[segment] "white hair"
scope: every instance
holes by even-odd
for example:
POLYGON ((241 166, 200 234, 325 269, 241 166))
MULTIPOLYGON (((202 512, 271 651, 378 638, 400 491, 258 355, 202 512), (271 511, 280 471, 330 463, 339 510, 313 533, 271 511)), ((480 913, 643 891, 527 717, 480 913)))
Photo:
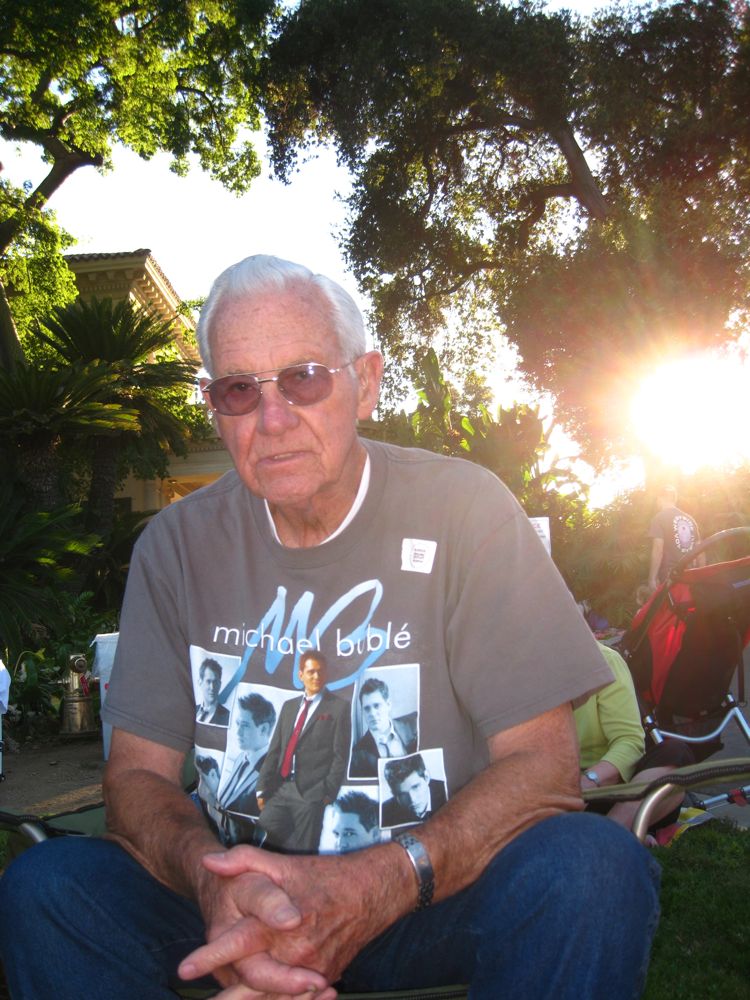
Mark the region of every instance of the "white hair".
POLYGON ((362 315, 354 300, 340 285, 323 275, 314 273, 304 266, 272 256, 259 254, 248 257, 224 270, 216 279, 202 308, 197 328, 198 346, 205 369, 213 376, 210 339, 212 323, 216 310, 225 299, 240 299, 271 290, 281 291, 305 285, 318 290, 329 311, 333 328, 347 363, 366 352, 366 336, 362 315))

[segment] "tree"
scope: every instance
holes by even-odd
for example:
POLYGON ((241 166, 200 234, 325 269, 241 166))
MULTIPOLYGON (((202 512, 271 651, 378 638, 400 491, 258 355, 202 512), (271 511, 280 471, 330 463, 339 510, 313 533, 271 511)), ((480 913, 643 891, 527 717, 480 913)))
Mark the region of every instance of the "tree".
POLYGON ((23 493, 6 478, 0 484, 0 562, 3 568, 0 578, 0 654, 10 650, 12 662, 34 630, 59 624, 58 604, 55 593, 74 576, 73 564, 76 560, 90 553, 96 544, 95 537, 84 535, 75 521, 76 511, 72 506, 49 512, 28 509, 23 493))
POLYGON ((540 417, 538 408, 527 404, 515 404, 508 408, 499 407, 495 418, 484 402, 475 400, 477 386, 470 384, 471 395, 462 394, 446 379, 434 349, 428 348, 420 352, 410 377, 417 396, 417 406, 411 414, 389 414, 375 426, 379 436, 386 440, 406 446, 418 446, 437 453, 463 458, 484 466, 497 475, 508 487, 530 516, 549 516, 554 544, 565 533, 580 527, 585 513, 587 489, 570 469, 549 463, 549 429, 540 417))
POLYGON ((194 384, 197 364, 180 358, 174 347, 172 321, 160 319, 127 300, 115 304, 110 299, 85 301, 79 299, 69 306, 56 309, 38 335, 57 357, 75 368, 101 364, 110 376, 102 396, 104 402, 137 415, 137 423, 120 428, 120 433, 96 433, 93 429, 88 441, 92 449, 90 484, 86 506, 88 529, 105 535, 112 529, 115 493, 123 474, 124 445, 128 443, 136 450, 130 463, 137 461, 136 455, 145 451, 160 457, 163 475, 168 451, 185 454, 188 430, 172 411, 167 397, 171 390, 181 390, 184 396, 194 384))
POLYGON ((34 506, 43 511, 50 511, 62 505, 65 499, 61 483, 60 444, 63 439, 97 436, 138 428, 138 416, 135 410, 102 398, 109 393, 118 376, 105 365, 96 364, 85 367, 45 368, 19 367, 10 372, 0 369, 0 438, 5 478, 11 483, 14 473, 34 500, 34 506))
MULTIPOLYGON (((244 191, 260 168, 251 143, 237 140, 241 128, 257 128, 257 65, 273 0, 160 0, 126 3, 116 0, 66 0, 65 4, 39 0, 21 3, 5 0, 0 5, 0 135, 8 141, 33 143, 42 149, 50 170, 36 189, 24 191, 5 185, 0 191, 0 257, 37 222, 46 203, 63 182, 81 166, 107 167, 112 143, 120 141, 147 159, 160 149, 172 153, 176 172, 186 172, 190 154, 197 156, 201 166, 233 191, 244 191)), ((7 367, 23 359, 0 289, 0 365, 7 367)))
MULTIPOLYGON (((62 255, 73 244, 73 238, 57 225, 53 212, 37 212, 26 228, 20 231, 7 253, 0 255, 0 308, 6 307, 12 316, 7 321, 8 328, 14 326, 27 360, 32 364, 36 358, 35 343, 37 317, 49 314, 56 305, 64 305, 76 298, 77 292, 74 276, 62 255)), ((13 189, 0 178, 0 218, 5 217, 13 198, 13 189)), ((21 209, 21 202, 17 199, 13 210, 21 209)), ((22 190, 19 198, 26 197, 22 190)))
POLYGON ((519 346, 524 369, 536 384, 554 389, 563 421, 583 438, 593 461, 622 446, 613 406, 636 363, 652 363, 661 351, 711 346, 733 335, 726 325, 731 313, 748 307, 749 135, 746 110, 750 100, 750 13, 726 0, 690 0, 610 9, 588 23, 564 13, 547 15, 538 5, 464 0, 308 0, 286 16, 269 53, 264 97, 276 172, 288 177, 300 152, 316 142, 332 142, 355 177, 344 251, 363 289, 373 296, 376 335, 387 351, 392 381, 423 343, 440 336, 469 367, 480 360, 493 326, 519 346))

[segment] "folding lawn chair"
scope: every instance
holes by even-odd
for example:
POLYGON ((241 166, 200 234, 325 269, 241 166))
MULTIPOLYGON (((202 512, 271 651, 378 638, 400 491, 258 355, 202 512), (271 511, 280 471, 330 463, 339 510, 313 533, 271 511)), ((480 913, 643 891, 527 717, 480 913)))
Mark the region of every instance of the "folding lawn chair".
POLYGON ((708 796, 691 795, 695 808, 707 810, 723 804, 750 805, 750 785, 736 786, 737 781, 750 781, 750 756, 703 762, 679 768, 649 782, 633 782, 609 786, 604 786, 586 790, 583 794, 585 802, 604 801, 610 803, 640 801, 640 806, 633 822, 632 831, 641 842, 645 841, 654 811, 665 798, 678 789, 688 791, 711 785, 733 785, 727 791, 708 796))
POLYGON ((690 743, 698 762, 722 749, 721 735, 733 719, 750 745, 750 726, 741 709, 744 702, 743 652, 750 639, 750 556, 689 569, 698 554, 707 552, 730 539, 750 541, 750 528, 733 528, 714 534, 682 559, 637 615, 617 646, 631 670, 647 733, 657 744, 672 736, 690 743), (738 699, 730 688, 736 674, 738 699))

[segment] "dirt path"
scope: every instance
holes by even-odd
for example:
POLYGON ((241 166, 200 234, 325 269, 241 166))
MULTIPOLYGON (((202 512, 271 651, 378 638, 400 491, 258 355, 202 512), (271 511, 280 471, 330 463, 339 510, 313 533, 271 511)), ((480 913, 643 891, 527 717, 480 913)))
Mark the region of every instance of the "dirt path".
POLYGON ((97 802, 101 797, 101 783, 104 764, 101 737, 79 737, 65 740, 57 738, 42 742, 22 744, 18 752, 8 752, 7 741, 3 761, 4 781, 0 782, 0 808, 14 812, 47 813, 61 812, 97 802))

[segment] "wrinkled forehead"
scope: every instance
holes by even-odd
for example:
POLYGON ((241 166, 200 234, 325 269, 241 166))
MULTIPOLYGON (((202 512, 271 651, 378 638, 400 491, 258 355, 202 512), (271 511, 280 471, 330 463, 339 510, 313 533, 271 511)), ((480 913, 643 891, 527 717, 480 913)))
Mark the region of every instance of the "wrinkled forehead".
POLYGON ((257 338, 267 338, 270 330, 285 330, 294 334, 296 340, 303 341, 308 337, 311 348, 319 346, 321 341, 328 341, 333 350, 341 346, 341 340, 332 306, 319 289, 312 285, 296 282, 282 289, 265 289, 227 294, 217 305, 210 332, 211 351, 212 356, 221 350, 229 338, 235 339, 239 332, 250 344, 257 338))

